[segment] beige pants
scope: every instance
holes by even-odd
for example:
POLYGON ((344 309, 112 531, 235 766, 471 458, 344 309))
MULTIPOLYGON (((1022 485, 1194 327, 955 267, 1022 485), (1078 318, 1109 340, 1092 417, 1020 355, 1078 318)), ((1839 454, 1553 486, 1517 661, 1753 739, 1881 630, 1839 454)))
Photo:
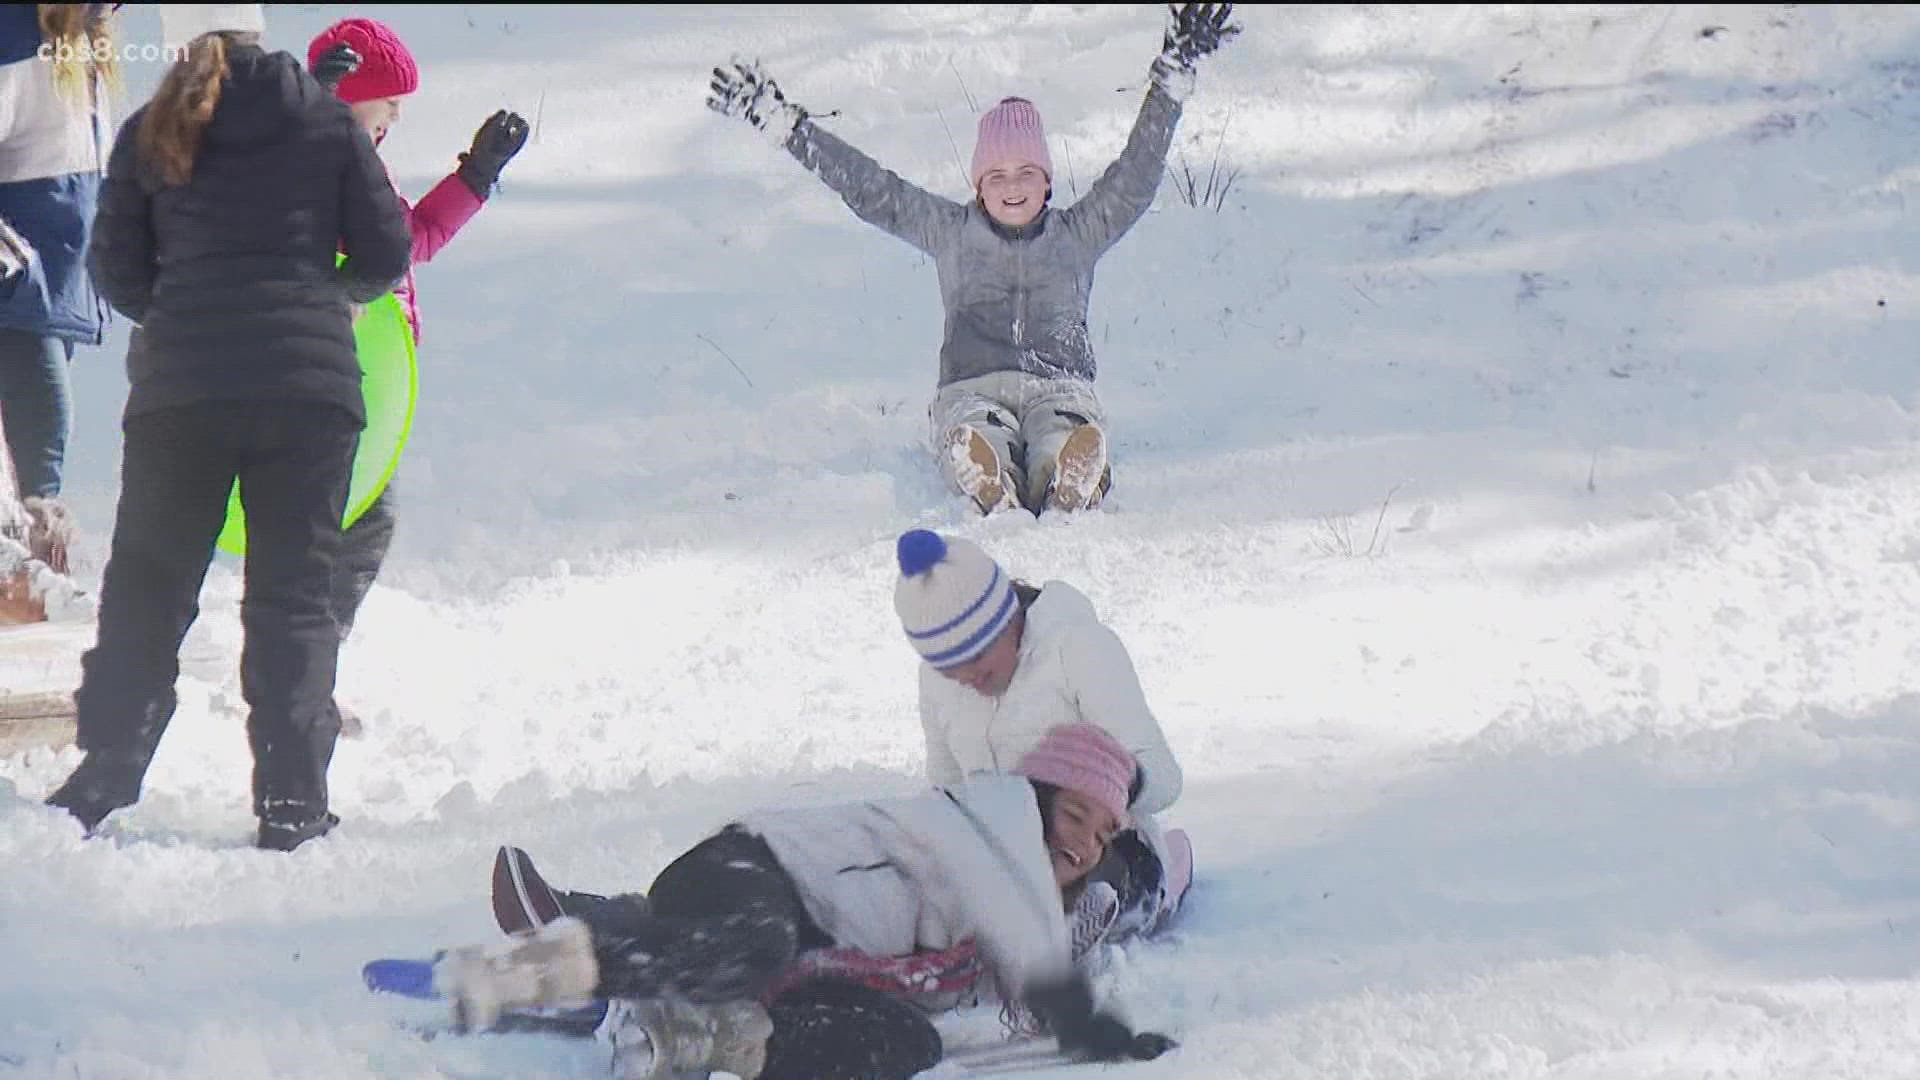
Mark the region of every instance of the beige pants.
POLYGON ((1059 451, 1075 427, 1089 423, 1106 430, 1106 418, 1091 383, 1079 380, 1046 378, 1010 370, 958 381, 941 388, 929 409, 932 445, 944 471, 956 490, 966 493, 951 456, 943 452, 959 427, 971 428, 987 438, 1002 462, 1012 470, 1023 503, 1030 508, 1040 506, 1047 497, 1059 451))

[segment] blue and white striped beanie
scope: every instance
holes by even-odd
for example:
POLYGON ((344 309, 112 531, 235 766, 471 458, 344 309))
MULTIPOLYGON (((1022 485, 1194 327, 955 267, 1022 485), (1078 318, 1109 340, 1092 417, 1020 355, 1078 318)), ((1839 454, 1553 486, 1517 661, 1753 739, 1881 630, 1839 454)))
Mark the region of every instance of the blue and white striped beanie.
POLYGON ((895 607, 909 639, 926 662, 937 669, 952 668, 973 661, 989 647, 1010 622, 1018 606, 1011 580, 980 547, 963 538, 947 539, 925 529, 903 533, 896 547, 901 576, 896 586, 895 607))

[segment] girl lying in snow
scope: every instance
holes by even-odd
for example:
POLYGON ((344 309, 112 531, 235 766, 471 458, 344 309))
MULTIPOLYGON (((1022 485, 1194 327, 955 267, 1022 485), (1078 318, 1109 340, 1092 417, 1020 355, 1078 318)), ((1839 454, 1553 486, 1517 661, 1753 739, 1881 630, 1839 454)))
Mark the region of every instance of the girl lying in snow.
POLYGON ((1232 4, 1186 4, 1177 11, 1153 65, 1146 98, 1122 154, 1072 207, 1052 212, 1052 167, 1039 111, 1025 98, 1007 97, 982 116, 971 168, 972 200, 958 203, 916 187, 822 128, 753 64, 715 69, 709 106, 726 115, 741 116, 774 138, 840 196, 857 216, 918 248, 935 260, 946 314, 937 395, 929 410, 935 452, 951 483, 987 514, 1023 506, 1030 511, 1086 509, 1098 505, 1111 483, 1104 413, 1093 387, 1096 366, 1087 325, 1095 263, 1149 210, 1184 101, 1193 85, 1197 62, 1239 31, 1227 23, 1232 4))
POLYGON ((975 773, 1004 771, 1061 724, 1097 725, 1124 746, 1138 764, 1126 788, 1131 826, 1118 834, 1090 879, 1088 905, 1106 904, 1109 942, 1156 932, 1177 909, 1192 878, 1193 852, 1183 830, 1162 830, 1153 816, 1170 808, 1182 792, 1183 772, 1147 702, 1126 647, 1098 617, 1088 598, 1065 582, 1049 581, 1040 589, 1016 580, 972 542, 915 529, 899 537, 895 609, 920 658, 920 715, 926 741, 928 778, 935 784, 951 784, 975 773))
MULTIPOLYGON (((942 1040, 918 1003, 878 987, 847 956, 950 959, 970 942, 1004 1001, 1025 1008, 1077 1058, 1100 1061, 1151 1060, 1175 1046, 1165 1035, 1136 1033, 1112 1013, 1094 1008, 1089 980, 1072 965, 1066 910, 1126 819, 1126 791, 1136 766, 1126 750, 1099 729, 1085 726, 1054 731, 1021 760, 1016 775, 993 776, 920 796, 753 813, 697 845, 661 871, 647 894, 606 897, 548 889, 521 852, 504 848, 495 868, 495 908, 514 944, 451 950, 434 975, 468 1029, 491 1027, 503 1009, 560 1006, 592 996, 614 999, 601 1032, 614 1046, 615 1076, 625 1079, 699 1076, 721 1070, 749 1080, 903 1080, 940 1062, 942 1040), (808 965, 823 949, 828 963, 808 965)), ((955 970, 928 974, 916 988, 936 993, 955 970)))

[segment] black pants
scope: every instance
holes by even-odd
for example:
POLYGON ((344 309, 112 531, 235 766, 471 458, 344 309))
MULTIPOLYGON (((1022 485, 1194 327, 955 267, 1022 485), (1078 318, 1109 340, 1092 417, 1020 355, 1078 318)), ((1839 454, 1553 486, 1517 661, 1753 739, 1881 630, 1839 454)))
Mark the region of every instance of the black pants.
MULTIPOLYGON (((601 971, 600 997, 647 998, 673 991, 693 1001, 712 1002, 760 998, 802 950, 832 946, 833 941, 808 917, 793 881, 763 840, 731 827, 690 850, 659 873, 644 904, 628 898, 602 899, 567 893, 562 906, 591 927, 601 971)), ((939 1062, 943 1048, 937 1030, 914 1005, 871 988, 832 980, 815 980, 789 989, 768 1006, 774 1023, 763 1080, 905 1080, 939 1062)))
POLYGON ((363 514, 345 532, 332 575, 331 602, 340 640, 344 642, 350 634, 360 608, 378 575, 393 541, 396 523, 394 486, 390 480, 382 492, 363 514))
POLYGON ((94 800, 110 807, 131 805, 174 709, 179 649, 199 610, 198 598, 236 477, 247 513, 248 547, 244 571, 242 689, 250 708, 247 730, 255 761, 252 784, 255 815, 276 822, 308 822, 328 809, 327 773, 339 727, 331 702, 339 643, 328 590, 360 426, 348 412, 333 406, 292 402, 221 403, 177 407, 127 419, 120 499, 101 591, 96 645, 83 656, 81 685, 76 693, 78 741, 93 767, 94 800))
POLYGON ((802 950, 832 943, 807 915, 794 883, 763 841, 735 827, 703 841, 660 872, 643 904, 573 899, 564 906, 592 928, 601 969, 600 996, 646 998, 672 992, 695 1002, 712 1003, 761 997, 802 950))

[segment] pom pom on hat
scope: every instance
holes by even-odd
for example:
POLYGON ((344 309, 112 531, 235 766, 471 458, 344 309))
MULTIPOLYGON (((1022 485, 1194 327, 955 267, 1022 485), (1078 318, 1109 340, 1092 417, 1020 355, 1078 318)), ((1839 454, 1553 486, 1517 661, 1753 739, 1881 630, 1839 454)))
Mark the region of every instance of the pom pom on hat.
POLYGON ((937 534, 927 530, 914 530, 901 535, 897 545, 897 556, 902 576, 913 577, 926 573, 936 564, 946 557, 948 549, 944 540, 937 534))

